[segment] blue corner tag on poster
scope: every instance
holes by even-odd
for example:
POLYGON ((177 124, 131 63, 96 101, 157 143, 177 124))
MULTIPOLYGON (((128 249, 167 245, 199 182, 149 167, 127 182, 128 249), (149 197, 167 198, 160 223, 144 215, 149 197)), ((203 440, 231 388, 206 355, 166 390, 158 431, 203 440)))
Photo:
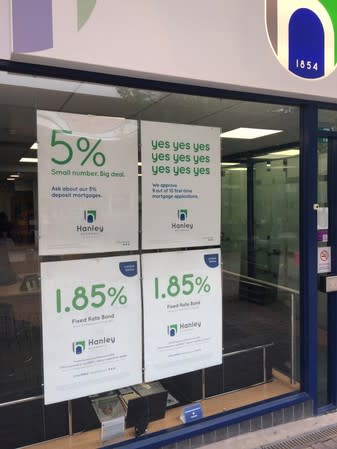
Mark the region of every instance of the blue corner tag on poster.
POLYGON ((200 419, 203 418, 203 412, 200 403, 194 403, 183 408, 182 414, 180 418, 183 423, 189 423, 200 419))
POLYGON ((219 263, 219 255, 217 254, 207 254, 209 255, 204 255, 204 259, 207 266, 211 268, 215 268, 218 267, 219 263))
POLYGON ((132 261, 130 262, 120 262, 119 265, 120 272, 125 276, 130 277, 136 276, 138 271, 137 267, 137 263, 136 261, 132 261))

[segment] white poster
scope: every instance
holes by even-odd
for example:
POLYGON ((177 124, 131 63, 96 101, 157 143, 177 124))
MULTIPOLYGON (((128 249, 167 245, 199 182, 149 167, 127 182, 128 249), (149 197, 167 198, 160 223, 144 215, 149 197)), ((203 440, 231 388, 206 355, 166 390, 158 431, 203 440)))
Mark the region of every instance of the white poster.
POLYGON ((319 207, 317 210, 317 230, 327 230, 329 227, 329 211, 328 207, 319 207))
POLYGON ((142 379, 141 308, 139 269, 139 256, 116 257, 41 263, 44 387, 45 403, 50 404, 98 393, 139 383, 142 379))
POLYGON ((45 111, 37 111, 38 155, 39 207, 39 254, 44 255, 95 253, 102 252, 132 250, 138 249, 138 175, 137 122, 118 118, 102 117, 45 111))
POLYGON ((168 252, 152 254, 144 254, 142 258, 144 317, 144 338, 145 382, 168 377, 216 365, 222 364, 222 304, 221 281, 221 262, 220 249, 212 250, 197 250, 178 252, 168 252))
POLYGON ((174 248, 215 245, 220 245, 220 128, 150 122, 141 121, 142 161, 142 249, 174 248))
POLYGON ((318 267, 317 272, 318 274, 327 273, 331 272, 331 247, 318 247, 318 267))

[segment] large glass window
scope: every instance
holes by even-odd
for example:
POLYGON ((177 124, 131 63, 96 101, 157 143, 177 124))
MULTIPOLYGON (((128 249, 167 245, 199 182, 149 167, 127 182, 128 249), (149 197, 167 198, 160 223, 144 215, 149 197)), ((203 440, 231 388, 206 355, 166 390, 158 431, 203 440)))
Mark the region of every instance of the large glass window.
MULTIPOLYGON (((299 334, 298 330, 299 280, 299 162, 299 116, 297 108, 275 104, 258 103, 135 89, 11 74, 0 72, 0 338, 0 404, 12 403, 1 408, 0 441, 5 441, 5 447, 11 448, 68 434, 68 403, 43 406, 40 270, 40 261, 63 260, 63 256, 38 258, 37 158, 41 149, 33 149, 36 141, 36 109, 121 117, 141 120, 220 127, 223 134, 238 128, 278 131, 255 138, 221 136, 221 225, 223 328, 223 363, 218 366, 158 380, 170 393, 165 418, 150 422, 148 432, 183 424, 179 418, 183 406, 193 401, 201 401, 205 417, 294 391, 299 388, 299 334), (18 436, 17 421, 28 423, 18 436), (24 403, 14 402, 34 398, 24 403)), ((100 427, 88 397, 72 400, 73 432, 100 427)), ((131 438, 134 434, 130 427, 122 438, 131 438)))
MULTIPOLYGON (((298 387, 299 365, 299 174, 299 144, 283 149, 271 148, 257 153, 249 152, 237 159, 240 164, 235 166, 229 166, 223 170, 223 181, 222 202, 223 206, 222 229, 228 229, 229 235, 223 237, 223 275, 224 289, 223 294, 224 316, 224 349, 231 339, 226 340, 228 330, 235 335, 238 352, 242 351, 242 356, 261 361, 263 379, 288 383, 289 389, 298 387), (236 211, 228 216, 235 218, 233 232, 228 225, 224 207, 233 196, 230 181, 237 188, 236 195, 241 195, 240 200, 231 204, 236 211)), ((253 369, 258 370, 259 364, 245 362, 253 369)), ((261 377, 256 377, 256 382, 261 381, 261 377)))

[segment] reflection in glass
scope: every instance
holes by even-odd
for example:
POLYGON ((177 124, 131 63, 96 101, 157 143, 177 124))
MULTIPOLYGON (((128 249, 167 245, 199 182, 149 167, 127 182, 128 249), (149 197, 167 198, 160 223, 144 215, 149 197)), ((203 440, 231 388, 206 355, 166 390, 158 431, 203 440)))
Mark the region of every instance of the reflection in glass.
MULTIPOLYGON (((41 324, 39 260, 37 253, 37 206, 36 163, 19 163, 22 157, 37 158, 42 148, 33 151, 30 147, 36 140, 36 109, 121 117, 134 119, 217 127, 220 133, 239 127, 256 127, 283 131, 260 139, 221 139, 222 160, 232 164, 222 167, 222 210, 221 239, 223 279, 223 362, 220 366, 159 380, 168 389, 170 402, 165 413, 179 426, 180 406, 196 400, 203 400, 204 411, 207 416, 298 389, 294 372, 300 352, 293 350, 298 343, 298 305, 299 271, 298 236, 299 184, 298 153, 273 156, 278 148, 288 151, 294 150, 293 142, 298 142, 298 109, 290 106, 212 98, 168 92, 158 92, 65 80, 0 73, 0 286, 0 403, 42 394, 41 355, 41 324), (263 389, 253 390, 255 384, 263 384, 263 389), (13 175, 17 176, 14 181, 6 181, 13 175), (245 389, 241 396, 235 391, 245 389)), ((15 432, 17 418, 12 418, 8 439, 17 447, 49 437, 55 437, 68 433, 65 404, 44 407, 40 401, 4 409, 3 416, 17 417, 24 410, 27 421, 35 419, 35 435, 28 428, 26 440, 17 442, 15 432)), ((74 432, 99 426, 87 397, 72 401, 74 432)), ((93 256, 89 254, 66 256, 72 259, 93 256)))

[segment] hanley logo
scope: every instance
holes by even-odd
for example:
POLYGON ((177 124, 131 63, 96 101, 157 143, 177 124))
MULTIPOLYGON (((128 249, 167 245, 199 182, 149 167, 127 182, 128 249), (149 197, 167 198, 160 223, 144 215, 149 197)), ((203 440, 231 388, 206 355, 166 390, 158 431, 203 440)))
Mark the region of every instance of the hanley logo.
POLYGON ((73 352, 78 355, 83 353, 85 350, 85 341, 77 341, 72 343, 73 352))
POLYGON ((94 222, 96 219, 96 210, 88 210, 84 211, 84 218, 86 222, 90 224, 94 222))
POLYGON ((97 220, 97 215, 96 210, 85 210, 83 215, 84 219, 84 221, 88 224, 86 225, 76 225, 76 231, 81 233, 83 234, 88 233, 86 234, 92 235, 96 234, 103 233, 104 229, 103 225, 96 225, 93 223, 97 220))
POLYGON ((329 75, 335 70, 337 61, 337 10, 335 0, 294 0, 290 1, 280 0, 265 0, 266 26, 271 46, 280 62, 289 71, 299 77, 307 79, 318 79, 329 75))
POLYGON ((187 218, 188 214, 188 210, 186 209, 179 209, 178 212, 178 220, 181 221, 185 221, 187 218))
POLYGON ((188 231, 193 229, 193 223, 187 223, 188 211, 187 209, 178 209, 177 214, 178 218, 178 222, 172 222, 171 225, 171 229, 177 230, 188 231))
POLYGON ((178 328, 177 324, 172 324, 168 326, 167 327, 167 332, 170 337, 172 337, 176 336, 178 332, 178 328))

